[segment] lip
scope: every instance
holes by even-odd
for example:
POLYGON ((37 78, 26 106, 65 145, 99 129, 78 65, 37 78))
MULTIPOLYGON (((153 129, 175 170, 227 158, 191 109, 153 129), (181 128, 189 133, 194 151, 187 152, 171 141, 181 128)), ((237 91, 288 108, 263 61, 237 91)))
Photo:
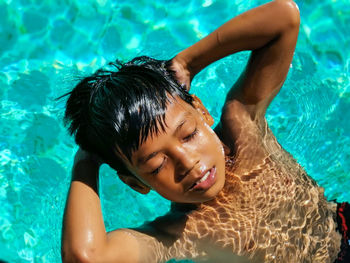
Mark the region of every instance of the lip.
POLYGON ((207 190, 215 183, 216 179, 216 168, 215 166, 210 169, 204 171, 199 178, 197 178, 187 191, 203 191, 207 190), (195 184, 203 178, 208 171, 210 171, 210 173, 207 179, 204 181, 198 184, 195 184))

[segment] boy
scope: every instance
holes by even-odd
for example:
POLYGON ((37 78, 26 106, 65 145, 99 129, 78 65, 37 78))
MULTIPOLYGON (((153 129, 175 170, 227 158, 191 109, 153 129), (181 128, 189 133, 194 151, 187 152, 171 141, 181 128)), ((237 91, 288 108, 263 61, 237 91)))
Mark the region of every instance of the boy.
POLYGON ((299 28, 299 14, 297 6, 290 0, 276 0, 237 16, 197 43, 181 52, 170 61, 158 61, 143 56, 125 64, 117 63, 117 71, 101 71, 81 81, 69 95, 65 119, 71 123, 69 129, 82 149, 77 152, 74 163, 72 180, 64 218, 62 245, 63 262, 164 262, 172 258, 212 262, 345 262, 349 258, 346 214, 349 209, 346 204, 338 205, 326 201, 322 191, 289 154, 282 149, 269 129, 264 116, 268 106, 283 84, 292 59, 299 28), (138 229, 122 229, 106 233, 103 221, 98 193, 98 170, 103 161, 116 170, 122 181, 140 193, 146 194, 152 189, 173 202, 169 213, 138 229), (196 74, 211 63, 226 56, 244 50, 252 50, 247 66, 238 80, 227 95, 220 122, 213 131, 210 127, 214 122, 199 99, 188 94, 191 81, 196 74))

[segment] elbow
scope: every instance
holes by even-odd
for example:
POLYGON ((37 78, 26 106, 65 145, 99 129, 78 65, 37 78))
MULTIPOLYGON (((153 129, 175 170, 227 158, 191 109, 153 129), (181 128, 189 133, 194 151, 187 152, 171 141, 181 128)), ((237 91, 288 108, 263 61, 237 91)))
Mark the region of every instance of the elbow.
POLYGON ((298 5, 293 1, 291 0, 284 0, 287 2, 288 8, 289 25, 293 27, 295 27, 299 28, 300 24, 300 13, 298 5))
POLYGON ((283 17, 283 18, 286 22, 285 24, 287 28, 298 28, 299 30, 300 20, 300 12, 297 4, 292 0, 275 0, 275 4, 278 6, 279 12, 283 17))
POLYGON ((68 250, 62 249, 61 253, 62 261, 64 263, 88 263, 97 262, 94 258, 91 252, 89 252, 83 249, 77 249, 71 250, 73 249, 68 250))

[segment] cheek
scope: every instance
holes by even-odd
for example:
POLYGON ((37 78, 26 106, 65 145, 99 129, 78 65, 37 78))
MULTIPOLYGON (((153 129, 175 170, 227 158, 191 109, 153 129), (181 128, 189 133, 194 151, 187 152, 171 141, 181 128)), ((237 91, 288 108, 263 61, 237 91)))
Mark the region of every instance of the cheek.
POLYGON ((157 175, 152 176, 149 180, 151 185, 153 189, 158 191, 162 189, 168 189, 173 187, 175 183, 175 178, 174 174, 175 170, 172 160, 168 160, 167 162, 159 174, 157 175))
POLYGON ((205 146, 206 148, 211 150, 216 155, 218 154, 224 158, 224 149, 222 143, 214 131, 205 123, 204 125, 203 134, 203 138, 201 141, 205 142, 206 145, 205 146))

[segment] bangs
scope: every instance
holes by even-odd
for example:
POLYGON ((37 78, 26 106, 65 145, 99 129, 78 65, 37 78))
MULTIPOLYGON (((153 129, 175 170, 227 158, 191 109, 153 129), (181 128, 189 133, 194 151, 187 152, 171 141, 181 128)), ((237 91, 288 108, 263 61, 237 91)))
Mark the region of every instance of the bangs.
POLYGON ((166 127, 165 116, 167 105, 177 97, 192 105, 192 98, 190 94, 174 79, 174 73, 169 69, 170 61, 163 61, 152 59, 148 57, 138 57, 124 64, 118 61, 110 64, 113 70, 98 70, 95 74, 80 81, 70 94, 66 107, 65 122, 70 124, 69 131, 75 138, 78 145, 91 149, 105 159, 116 157, 114 153, 121 151, 131 162, 131 155, 148 137, 164 132, 166 127))

